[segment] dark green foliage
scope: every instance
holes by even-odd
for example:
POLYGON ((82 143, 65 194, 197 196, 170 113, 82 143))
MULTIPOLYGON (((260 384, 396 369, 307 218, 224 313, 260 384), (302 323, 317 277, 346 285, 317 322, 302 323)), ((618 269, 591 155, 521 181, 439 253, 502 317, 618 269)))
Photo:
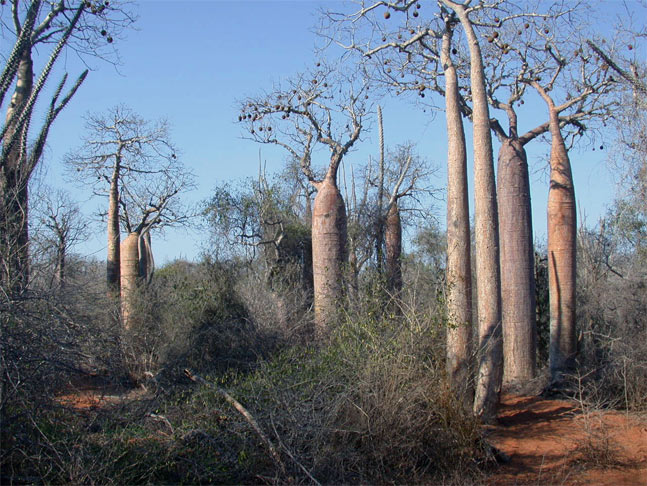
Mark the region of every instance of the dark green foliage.
POLYGON ((232 284, 242 278, 241 269, 235 265, 204 260, 200 264, 177 261, 164 267, 157 272, 151 285, 140 289, 136 305, 137 310, 129 334, 125 340, 129 347, 127 352, 130 356, 134 375, 140 379, 147 371, 155 375, 162 371, 165 377, 174 380, 187 367, 203 372, 219 370, 223 372, 230 368, 247 369, 268 350, 272 348, 273 338, 258 331, 250 318, 245 305, 232 284))
POLYGON ((538 369, 544 368, 548 362, 548 358, 550 334, 550 313, 548 283, 548 273, 547 258, 545 254, 535 251, 535 289, 536 311, 537 339, 537 349, 538 369))

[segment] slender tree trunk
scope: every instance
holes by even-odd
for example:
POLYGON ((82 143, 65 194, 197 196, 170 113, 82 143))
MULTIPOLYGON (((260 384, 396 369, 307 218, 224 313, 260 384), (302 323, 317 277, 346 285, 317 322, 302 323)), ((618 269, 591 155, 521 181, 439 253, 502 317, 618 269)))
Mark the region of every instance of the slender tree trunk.
POLYGON ((466 34, 470 53, 470 72, 473 106, 473 120, 475 216, 477 302, 479 329, 479 354, 474 409, 475 414, 486 421, 494 420, 499 399, 502 377, 502 350, 501 301, 498 220, 498 215, 489 110, 481 51, 478 40, 464 6, 448 0, 441 0, 455 11, 466 34))
POLYGON ((335 180, 335 176, 329 173, 326 177, 318 186, 318 191, 314 202, 312 228, 312 252, 313 262, 315 323, 317 334, 321 336, 326 334, 332 323, 336 320, 342 296, 343 282, 343 265, 346 260, 346 246, 347 222, 344 202, 335 180))
POLYGON ((376 266, 378 274, 383 279, 383 268, 385 236, 386 217, 383 213, 384 187, 384 167, 385 163, 384 152, 384 142, 383 121, 381 108, 379 105, 377 109, 378 120, 379 156, 377 207, 376 236, 375 235, 376 266))
POLYGON ((107 229, 108 244, 107 249, 107 282, 109 294, 115 298, 119 298, 120 294, 120 238, 119 215, 119 190, 118 185, 120 169, 120 158, 118 155, 116 158, 112 176, 110 181, 107 229))
POLYGON ((66 255, 65 246, 65 240, 61 240, 57 249, 56 266, 56 279, 59 289, 62 290, 65 286, 66 255))
POLYGON ((503 330, 504 380, 506 384, 520 383, 533 378, 536 373, 536 317, 534 267, 534 257, 528 168, 525 150, 522 143, 516 137, 503 140, 499 153, 498 170, 498 208, 501 256, 501 277, 503 330))
MULTIPOLYGON (((2 281, 6 289, 12 294, 20 293, 27 285, 29 280, 28 223, 28 176, 25 172, 24 161, 25 154, 21 154, 21 142, 15 142, 10 152, 3 155, 4 160, 0 170, 0 196, 2 207, 0 207, 0 242, 2 246, 0 250, 2 281)), ((5 122, 8 126, 3 143, 5 147, 9 145, 9 141, 15 136, 17 119, 11 120, 15 115, 21 112, 30 95, 33 88, 33 63, 30 49, 26 48, 22 54, 17 73, 16 88, 7 111, 5 122)))
POLYGON ((402 249, 402 230, 400 212, 396 201, 391 207, 386 218, 385 233, 387 288, 392 299, 398 297, 402 289, 403 284, 402 277, 401 257, 402 249))
POLYGON ((350 244, 348 262, 348 276, 349 280, 348 285, 348 297, 351 304, 357 302, 359 295, 359 267, 358 260, 356 252, 356 248, 354 248, 354 244, 351 240, 350 244))
POLYGON ((129 329, 132 324, 132 317, 134 313, 134 301, 136 293, 138 281, 140 276, 140 267, 139 246, 140 234, 133 232, 128 235, 121 244, 120 253, 120 272, 121 304, 122 322, 125 329, 129 329))
POLYGON ((452 31, 449 26, 443 37, 442 58, 445 75, 445 93, 448 148, 447 171, 448 175, 447 198, 447 260, 446 277, 447 311, 448 322, 446 342, 447 356, 446 365, 450 385, 457 393, 465 408, 471 408, 473 403, 474 385, 470 370, 470 362, 472 342, 472 300, 471 255, 466 151, 464 128, 459 103, 458 78, 450 54, 452 31))
POLYGON ((548 259, 549 281, 550 323, 550 335, 549 358, 552 382, 560 382, 562 373, 573 369, 576 352, 576 331, 575 327, 576 305, 575 297, 576 289, 576 204, 570 162, 565 144, 560 130, 558 115, 553 104, 549 102, 550 129, 552 140, 550 160, 550 183, 547 212, 548 226, 548 259))

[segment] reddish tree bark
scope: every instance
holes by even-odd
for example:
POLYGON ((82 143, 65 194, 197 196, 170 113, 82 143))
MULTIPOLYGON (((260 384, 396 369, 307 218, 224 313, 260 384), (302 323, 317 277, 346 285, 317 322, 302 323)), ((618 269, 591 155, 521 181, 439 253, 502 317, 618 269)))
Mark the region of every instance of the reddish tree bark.
POLYGON ((498 181, 497 187, 500 237, 503 335, 504 383, 519 383, 534 378, 536 371, 536 337, 534 259, 528 166, 525 150, 522 142, 516 138, 503 139, 499 154, 498 169, 497 173, 498 181))
POLYGON ((120 294, 121 279, 120 274, 120 237, 119 214, 119 186, 120 162, 121 158, 117 154, 110 181, 107 221, 107 260, 106 275, 109 295, 115 298, 119 298, 120 294))
POLYGON ((576 233, 577 229, 575 196, 569 157, 559 126, 559 118, 552 102, 549 106, 550 122, 550 130, 552 139, 550 161, 550 184, 547 209, 548 227, 548 253, 550 320, 550 336, 549 357, 552 381, 560 381, 562 373, 573 368, 577 349, 575 320, 576 314, 576 233))
POLYGON ((391 206, 387 215, 385 228, 386 265, 387 289, 390 294, 391 298, 396 298, 402 290, 403 283, 402 278, 401 253, 402 253, 402 228, 399 208, 396 201, 391 206))
MULTIPOLYGON (((576 248, 577 226, 575 194, 570 162, 567 149, 561 132, 559 113, 575 101, 571 100, 557 108, 547 91, 536 82, 532 84, 547 104, 549 117, 549 127, 551 135, 550 178, 547 213, 550 326, 549 362, 552 382, 557 383, 561 381, 563 374, 574 367, 577 349, 576 332, 576 248)), ((589 92, 579 96, 585 97, 589 92)))
POLYGON ((150 241, 150 234, 148 231, 143 233, 135 232, 131 232, 120 245, 120 282, 121 304, 122 321, 124 328, 129 329, 132 324, 132 318, 135 312, 134 303, 138 287, 142 283, 150 281, 154 266, 150 241))
POLYGON ((448 178, 447 193, 447 262, 446 275, 447 311, 446 366, 450 385, 457 393, 465 408, 471 409, 474 391, 473 381, 470 375, 470 363, 472 344, 472 297, 471 254, 466 149, 464 127, 460 108, 457 72, 450 55, 453 28, 448 22, 443 37, 441 57, 445 75, 445 103, 448 143, 447 174, 448 178))
POLYGON ((330 172, 323 181, 316 184, 318 191, 314 201, 312 220, 312 254, 313 266, 315 322, 317 334, 324 335, 336 317, 343 293, 343 265, 346 260, 346 245, 347 223, 344 202, 336 183, 336 170, 333 176, 330 172))
POLYGON ((475 212, 477 299, 479 330, 479 354, 474 407, 475 414, 487 421, 492 420, 496 414, 502 378, 501 282, 500 277, 498 215, 489 110, 481 49, 465 5, 448 0, 441 1, 455 12, 459 19, 467 38, 470 55, 470 75, 473 104, 473 124, 475 212))

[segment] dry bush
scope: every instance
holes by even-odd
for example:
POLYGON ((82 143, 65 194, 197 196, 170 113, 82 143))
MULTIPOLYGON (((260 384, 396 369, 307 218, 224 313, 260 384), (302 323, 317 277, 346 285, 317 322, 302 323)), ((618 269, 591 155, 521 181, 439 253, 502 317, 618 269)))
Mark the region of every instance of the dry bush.
MULTIPOLYGON (((460 406, 445 385, 444 366, 436 330, 407 319, 392 320, 366 317, 343 322, 332 334, 329 343, 318 349, 293 347, 266 362, 252 375, 242 378, 230 388, 230 393, 246 406, 281 451, 290 476, 298 482, 310 483, 313 477, 324 484, 389 482, 426 483, 448 479, 460 470, 466 479, 476 473, 476 464, 487 457, 478 422, 460 406)), ((223 434, 235 442, 227 448, 246 460, 229 465, 238 482, 254 482, 253 474, 276 478, 277 471, 267 452, 249 426, 230 407, 208 390, 204 389, 189 399, 189 409, 181 412, 197 419, 191 426, 212 436, 223 434)))
POLYGON ((602 408, 609 405, 608 398, 604 393, 592 392, 592 388, 599 386, 597 382, 587 382, 587 375, 577 374, 570 377, 570 381, 576 385, 576 398, 579 408, 581 421, 585 437, 571 453, 571 463, 586 468, 611 468, 625 465, 619 459, 620 450, 613 441, 608 429, 604 425, 602 408), (595 403, 595 399, 601 400, 595 403))
POLYGON ((238 279, 238 271, 235 266, 207 261, 196 263, 177 261, 167 265, 156 273, 150 286, 140 286, 133 300, 133 315, 130 328, 125 334, 123 349, 131 375, 139 379, 162 372, 165 377, 176 379, 186 367, 202 370, 223 371, 229 368, 248 369, 263 353, 263 342, 253 323, 249 318, 247 310, 231 283, 238 279))
POLYGON ((296 264, 283 264, 278 273, 264 269, 262 263, 256 262, 241 273, 235 284, 235 290, 248 312, 249 318, 256 326, 261 331, 274 336, 277 340, 291 344, 311 342, 313 336, 312 290, 303 284, 303 272, 302 265, 296 264))
POLYGON ((199 263, 177 261, 167 265, 156 273, 150 286, 141 286, 132 301, 133 311, 130 328, 123 336, 124 360, 132 377, 138 382, 161 373, 158 378, 174 381, 181 377, 183 368, 190 368, 202 373, 223 373, 227 371, 248 371, 254 368, 259 359, 267 357, 278 348, 289 342, 302 342, 307 340, 311 329, 305 292, 300 286, 290 284, 298 281, 298 277, 292 278, 287 271, 272 280, 273 288, 249 266, 231 262, 217 262, 206 259, 199 263))
POLYGON ((46 471, 69 466, 64 459, 68 445, 66 433, 60 427, 66 416, 57 401, 57 396, 69 389, 71 379, 88 373, 105 375, 117 378, 113 370, 120 369, 119 352, 119 331, 116 308, 107 300, 105 287, 95 279, 92 262, 87 262, 87 271, 72 274, 65 289, 34 288, 19 299, 0 303, 2 393, 0 407, 0 441, 2 445, 0 458, 1 484, 45 482, 46 471))
POLYGON ((647 410, 647 295, 645 291, 645 263, 636 255, 618 253, 614 251, 608 237, 601 231, 581 230, 579 242, 578 279, 578 324, 580 331, 580 343, 578 360, 583 374, 587 375, 585 382, 585 396, 589 401, 609 407, 618 407, 633 410, 647 410))

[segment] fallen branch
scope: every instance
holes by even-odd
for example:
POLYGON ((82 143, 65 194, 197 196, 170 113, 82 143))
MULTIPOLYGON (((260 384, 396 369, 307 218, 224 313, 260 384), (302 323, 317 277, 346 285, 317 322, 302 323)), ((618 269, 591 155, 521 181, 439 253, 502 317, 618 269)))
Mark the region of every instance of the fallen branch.
POLYGON ((234 398, 225 390, 215 386, 189 369, 185 369, 184 373, 191 381, 199 383, 208 387, 216 391, 241 414, 253 429, 268 449, 272 458, 284 476, 286 475, 286 469, 284 464, 281 459, 280 454, 266 435, 262 430, 252 415, 247 411, 243 405, 234 398))
POLYGON ((311 474, 308 469, 299 462, 297 460, 288 448, 284 445, 279 436, 278 432, 274 423, 272 419, 270 418, 273 429, 279 444, 286 453, 292 460, 295 464, 301 468, 303 472, 307 475, 316 486, 322 486, 320 482, 315 478, 311 474))

